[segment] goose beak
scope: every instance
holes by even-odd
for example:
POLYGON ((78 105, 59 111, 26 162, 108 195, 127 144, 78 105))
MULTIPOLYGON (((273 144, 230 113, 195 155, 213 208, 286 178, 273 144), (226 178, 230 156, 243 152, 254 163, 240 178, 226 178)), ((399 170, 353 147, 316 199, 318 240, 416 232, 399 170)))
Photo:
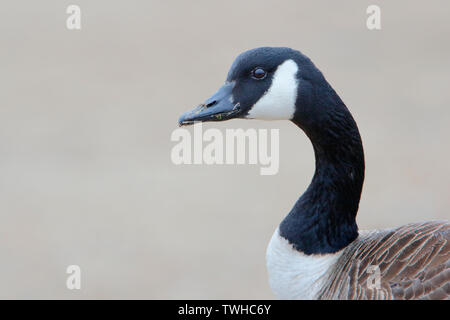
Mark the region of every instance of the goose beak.
POLYGON ((194 124, 195 122, 218 121, 223 121, 234 118, 241 112, 240 103, 234 103, 232 94, 233 84, 231 83, 226 83, 212 96, 203 103, 196 107, 192 110, 185 113, 179 118, 179 126, 194 124))

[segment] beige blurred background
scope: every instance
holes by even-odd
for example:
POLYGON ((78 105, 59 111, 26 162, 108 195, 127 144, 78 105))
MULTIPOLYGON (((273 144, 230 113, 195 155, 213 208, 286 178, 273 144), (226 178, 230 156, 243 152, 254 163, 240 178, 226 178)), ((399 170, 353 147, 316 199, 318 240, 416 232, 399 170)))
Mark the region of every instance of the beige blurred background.
POLYGON ((450 218, 450 89, 450 3, 446 1, 234 1, 10 1, 1 3, 0 31, 0 298, 159 298, 163 299, 274 298, 268 286, 265 268, 265 249, 273 231, 309 183, 314 171, 313 150, 304 134, 291 123, 236 120, 223 123, 208 124, 203 128, 280 128, 280 172, 274 176, 260 176, 258 166, 227 166, 173 165, 170 159, 171 133, 176 128, 179 115, 205 99, 221 85, 235 56, 244 50, 265 45, 294 47, 308 55, 324 73, 356 118, 364 141, 367 169, 358 222, 361 229, 390 227, 414 221, 450 218), (366 7, 377 3, 382 9, 382 31, 369 31, 366 27, 366 7), (66 9, 69 4, 78 4, 82 11, 82 30, 70 32, 66 27, 66 9), (66 287, 66 266, 78 264, 82 271, 82 289, 70 291, 66 287))

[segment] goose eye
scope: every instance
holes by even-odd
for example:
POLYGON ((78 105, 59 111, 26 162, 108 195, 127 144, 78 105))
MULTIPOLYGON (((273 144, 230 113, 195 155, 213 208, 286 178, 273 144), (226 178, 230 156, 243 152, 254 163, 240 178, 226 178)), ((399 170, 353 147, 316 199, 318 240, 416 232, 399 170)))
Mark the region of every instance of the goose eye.
POLYGON ((261 80, 265 78, 267 74, 267 73, 264 69, 260 68, 255 68, 252 72, 252 76, 254 79, 261 80))

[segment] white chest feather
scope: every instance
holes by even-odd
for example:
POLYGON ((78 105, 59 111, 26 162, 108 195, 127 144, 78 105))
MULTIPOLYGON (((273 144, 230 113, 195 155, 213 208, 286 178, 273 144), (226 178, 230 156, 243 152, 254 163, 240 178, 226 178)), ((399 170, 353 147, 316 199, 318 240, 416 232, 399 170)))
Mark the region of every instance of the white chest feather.
POLYGON ((277 69, 273 77, 271 86, 268 90, 254 105, 249 112, 247 118, 270 120, 288 120, 293 118, 295 111, 295 105, 297 97, 298 83, 296 75, 298 71, 298 65, 292 60, 285 60, 277 69))
POLYGON ((332 266, 335 264, 341 253, 318 255, 307 255, 295 250, 291 244, 284 238, 279 235, 278 228, 273 235, 267 249, 266 256, 266 260, 269 278, 269 283, 276 296, 280 299, 315 299, 325 283, 327 274, 332 266))

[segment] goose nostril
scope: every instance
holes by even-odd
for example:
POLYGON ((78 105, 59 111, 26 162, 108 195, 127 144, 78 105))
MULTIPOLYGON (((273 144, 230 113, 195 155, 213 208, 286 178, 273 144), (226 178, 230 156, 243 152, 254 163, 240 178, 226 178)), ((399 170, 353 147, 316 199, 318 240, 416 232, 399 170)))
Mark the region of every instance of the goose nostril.
POLYGON ((208 108, 216 104, 218 102, 215 100, 209 103, 205 104, 206 108, 208 108))

